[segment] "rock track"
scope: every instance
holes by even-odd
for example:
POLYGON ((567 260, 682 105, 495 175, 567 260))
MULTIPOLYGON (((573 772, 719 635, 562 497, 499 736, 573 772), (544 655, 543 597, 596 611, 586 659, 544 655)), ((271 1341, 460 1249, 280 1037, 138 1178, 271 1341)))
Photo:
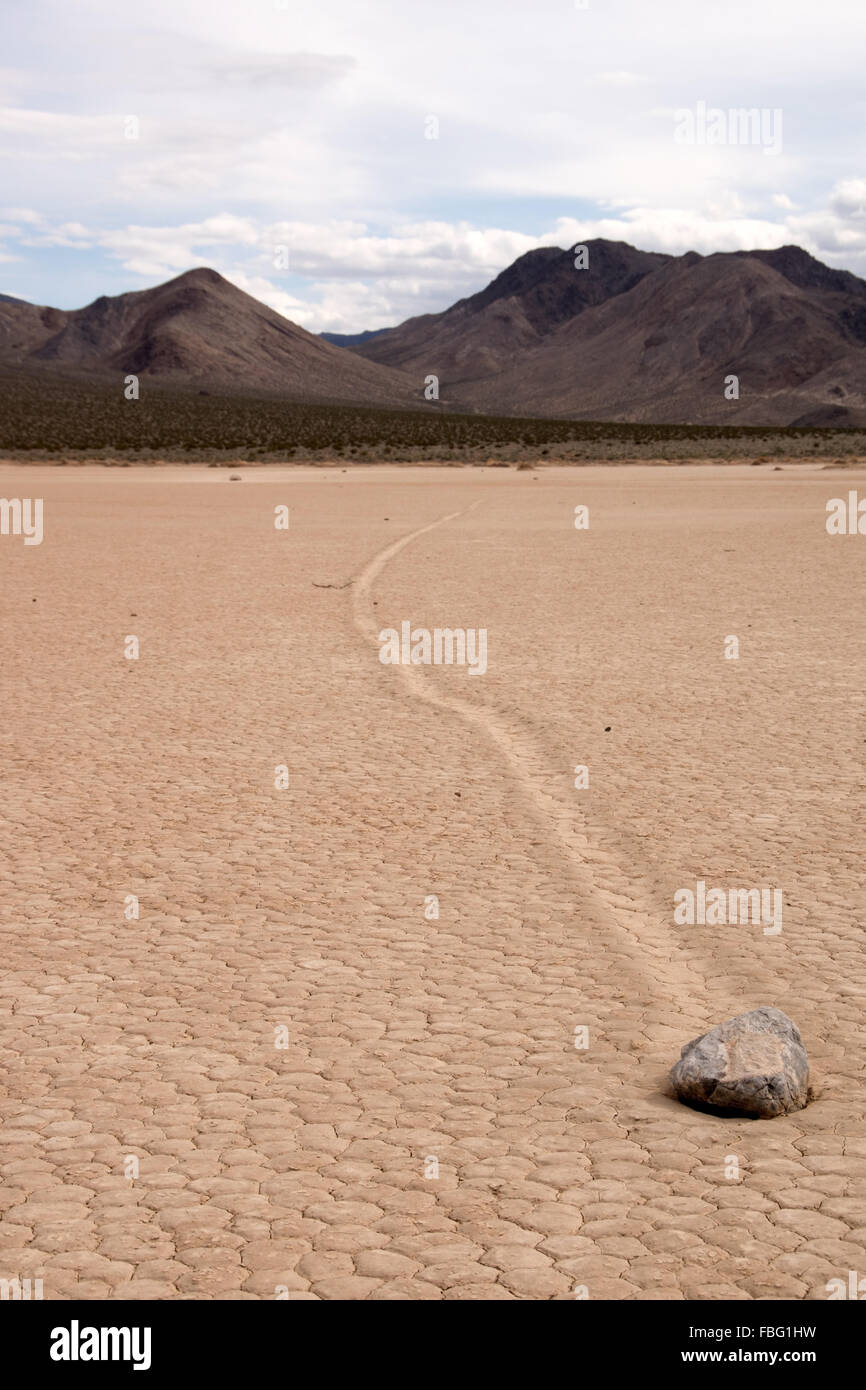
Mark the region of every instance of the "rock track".
POLYGON ((786 488, 732 471, 555 470, 533 489, 532 478, 407 470, 249 472, 240 488, 204 472, 3 469, 5 496, 38 486, 46 501, 46 542, 37 551, 0 547, 7 652, 3 670, 5 806, 2 893, 0 1276, 43 1277, 45 1298, 533 1299, 826 1297, 826 1280, 866 1271, 863 961, 858 902, 857 726, 844 715, 861 682, 859 630, 833 643, 837 595, 857 582, 855 551, 811 545, 811 506, 823 507, 827 478, 807 476, 786 488), (800 1023, 821 1083, 820 1099, 797 1115, 765 1123, 721 1120, 680 1107, 662 1092, 666 1071, 682 1043, 722 1017, 769 1001, 800 1023), (780 882, 787 892, 783 937, 673 927, 671 891, 698 875, 724 882, 780 882), (376 631, 404 619, 490 627, 489 675, 380 666, 376 631), (716 635, 754 623, 747 692, 736 672, 715 673, 716 635), (568 512, 588 496, 595 524, 576 573, 568 512), (740 544, 735 587, 700 557, 740 544), (288 500, 293 529, 275 538, 269 516, 288 500), (589 762, 592 792, 573 791, 569 767, 589 762), (665 598, 651 623, 640 604, 650 582, 665 598), (126 632, 142 638, 138 664, 121 656, 126 632), (291 769, 286 792, 272 783, 278 763, 291 769), (140 897, 140 919, 123 917, 129 893, 140 897), (778 518, 780 541, 766 540, 766 517, 778 518), (428 895, 439 896, 439 919, 424 916, 428 895))

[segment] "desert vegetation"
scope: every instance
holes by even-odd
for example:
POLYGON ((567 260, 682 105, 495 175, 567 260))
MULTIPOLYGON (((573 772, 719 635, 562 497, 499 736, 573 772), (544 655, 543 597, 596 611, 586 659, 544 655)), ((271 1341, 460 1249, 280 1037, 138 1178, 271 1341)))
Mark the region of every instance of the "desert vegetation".
POLYGON ((511 417, 449 412, 432 403, 420 411, 287 402, 273 395, 229 394, 151 386, 143 379, 140 400, 125 400, 120 378, 116 388, 73 376, 35 374, 21 368, 0 373, 0 448, 5 456, 19 459, 227 462, 273 462, 331 460, 403 462, 422 461, 516 463, 530 459, 550 463, 636 459, 737 458, 852 459, 866 454, 866 431, 849 429, 779 428, 642 424, 511 417))

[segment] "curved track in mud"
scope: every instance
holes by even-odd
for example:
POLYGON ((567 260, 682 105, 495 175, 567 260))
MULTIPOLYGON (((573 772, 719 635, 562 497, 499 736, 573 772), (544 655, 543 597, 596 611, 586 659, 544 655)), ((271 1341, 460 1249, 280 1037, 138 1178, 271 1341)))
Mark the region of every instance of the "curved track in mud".
MULTIPOLYGON (((458 716, 496 746, 536 821, 543 827, 558 850, 569 878, 597 911, 592 928, 616 939, 620 958, 632 975, 633 999, 668 1007, 682 994, 706 1001, 706 971, 697 972, 694 963, 674 959, 670 929, 642 900, 632 876, 627 875, 609 852, 594 844, 586 826, 579 825, 575 813, 549 791, 539 770, 544 762, 529 733, 495 711, 434 689, 433 677, 425 676, 419 667, 402 665, 392 668, 413 698, 458 716), (601 880, 613 878, 617 886, 609 889, 601 880)), ((353 621, 358 633, 370 643, 378 643, 379 622, 370 602, 374 583, 392 559, 420 538, 468 514, 480 504, 481 499, 408 533, 376 554, 355 578, 352 587, 353 621)))

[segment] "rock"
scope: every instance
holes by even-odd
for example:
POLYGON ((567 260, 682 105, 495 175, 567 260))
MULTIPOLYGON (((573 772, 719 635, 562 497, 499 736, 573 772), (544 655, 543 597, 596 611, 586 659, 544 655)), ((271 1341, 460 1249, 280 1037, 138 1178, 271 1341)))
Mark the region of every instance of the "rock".
POLYGON ((808 1059, 798 1028, 781 1010, 773 1007, 761 1007, 728 1020, 683 1047, 680 1059, 671 1070, 670 1078, 676 1097, 686 1103, 704 1105, 730 1112, 768 1118, 802 1109, 810 1098, 808 1059))

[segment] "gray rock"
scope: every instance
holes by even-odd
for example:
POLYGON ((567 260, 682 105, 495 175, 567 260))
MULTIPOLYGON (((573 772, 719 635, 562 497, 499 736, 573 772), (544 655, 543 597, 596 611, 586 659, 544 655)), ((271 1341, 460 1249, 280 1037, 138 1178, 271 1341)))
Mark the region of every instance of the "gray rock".
POLYGON ((728 1020, 683 1047, 680 1059, 671 1070, 670 1078, 676 1097, 686 1103, 710 1106, 731 1112, 768 1118, 802 1109, 810 1098, 808 1059, 798 1027, 780 1010, 773 1007, 761 1007, 728 1020))

